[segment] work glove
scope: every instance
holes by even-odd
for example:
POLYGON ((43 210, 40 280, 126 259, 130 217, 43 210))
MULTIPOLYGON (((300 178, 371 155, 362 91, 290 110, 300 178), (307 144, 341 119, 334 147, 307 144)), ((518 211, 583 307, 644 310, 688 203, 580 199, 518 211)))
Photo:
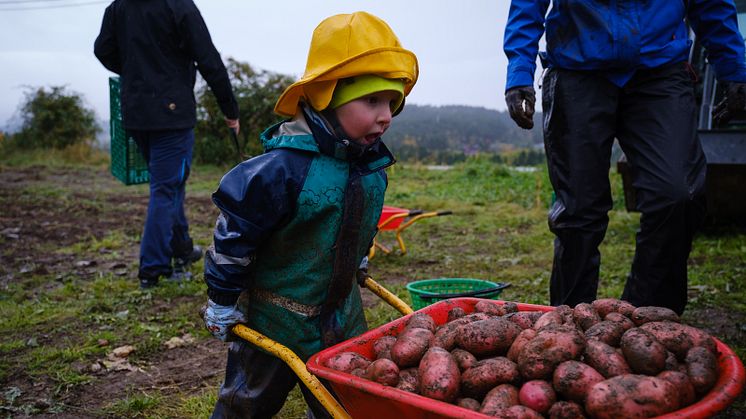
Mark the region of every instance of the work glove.
POLYGON ((525 129, 529 129, 533 128, 533 117, 535 110, 535 92, 532 86, 520 86, 509 89, 505 94, 506 102, 511 118, 516 122, 518 126, 525 129))
POLYGON ((715 127, 723 125, 727 123, 734 117, 746 117, 746 83, 729 83, 726 89, 726 95, 724 99, 716 105, 712 112, 712 122, 715 127))
POLYGON ((356 273, 356 278, 359 286, 365 288, 365 282, 368 276, 368 256, 364 256, 360 264, 356 273))
POLYGON ((209 299, 207 306, 202 308, 202 316, 208 331, 215 337, 224 342, 232 340, 231 328, 239 323, 246 323, 247 320, 245 314, 238 309, 235 305, 231 306, 226 306, 217 304, 209 299))

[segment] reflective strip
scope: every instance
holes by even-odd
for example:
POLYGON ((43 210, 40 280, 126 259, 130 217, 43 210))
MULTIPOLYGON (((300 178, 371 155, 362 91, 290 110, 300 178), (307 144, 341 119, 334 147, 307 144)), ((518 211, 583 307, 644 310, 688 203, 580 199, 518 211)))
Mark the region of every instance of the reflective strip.
POLYGON ((294 313, 308 317, 318 316, 320 314, 322 306, 320 305, 313 306, 300 303, 286 297, 284 297, 263 289, 252 289, 250 292, 251 299, 256 299, 264 301, 283 308, 294 313))
POLYGON ((215 264, 220 265, 239 265, 245 267, 251 264, 254 260, 253 256, 240 257, 235 257, 222 254, 215 252, 214 248, 210 247, 208 251, 211 257, 215 264))

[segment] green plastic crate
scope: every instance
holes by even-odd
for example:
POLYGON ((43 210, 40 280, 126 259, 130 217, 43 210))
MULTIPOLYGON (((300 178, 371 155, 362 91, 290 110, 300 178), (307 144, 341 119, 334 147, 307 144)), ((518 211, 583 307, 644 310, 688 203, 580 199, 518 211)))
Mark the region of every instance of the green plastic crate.
POLYGON ((110 138, 111 174, 126 185, 140 184, 149 182, 149 175, 147 164, 138 149, 137 145, 132 137, 128 136, 123 126, 120 98, 120 84, 119 77, 109 77, 110 99, 110 138))
POLYGON ((511 284, 470 278, 438 278, 411 282, 406 285, 411 297, 414 310, 418 310, 436 302, 450 298, 465 297, 471 297, 491 299, 495 299, 499 296, 503 289, 510 287, 511 284))

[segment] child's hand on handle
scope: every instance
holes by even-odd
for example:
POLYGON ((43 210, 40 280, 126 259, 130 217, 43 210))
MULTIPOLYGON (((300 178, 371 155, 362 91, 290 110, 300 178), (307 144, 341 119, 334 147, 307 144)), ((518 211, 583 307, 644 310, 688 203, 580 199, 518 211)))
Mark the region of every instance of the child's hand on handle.
POLYGON ((235 130, 235 134, 238 135, 240 130, 240 126, 239 119, 232 119, 224 118, 225 121, 227 126, 231 129, 235 130))
POLYGON ((202 307, 201 313, 207 329, 213 336, 224 342, 232 340, 231 328, 239 323, 245 323, 247 320, 245 314, 238 309, 235 305, 231 306, 225 306, 217 304, 211 300, 208 300, 208 304, 202 307))

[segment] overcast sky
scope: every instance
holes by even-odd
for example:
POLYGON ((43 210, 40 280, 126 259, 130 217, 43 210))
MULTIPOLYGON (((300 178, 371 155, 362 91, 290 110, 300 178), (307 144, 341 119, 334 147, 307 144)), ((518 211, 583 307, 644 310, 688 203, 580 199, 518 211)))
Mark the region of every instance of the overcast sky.
MULTIPOLYGON (((393 28, 403 45, 418 56, 421 71, 419 81, 408 99, 409 103, 437 105, 460 104, 505 110, 503 94, 507 61, 502 50, 502 41, 509 0, 284 0, 280 1, 234 0, 196 0, 211 33, 214 43, 224 58, 232 57, 258 68, 299 77, 303 72, 312 31, 319 22, 330 15, 365 10, 382 18, 393 28)), ((109 2, 90 0, 0 0, 0 128, 19 117, 17 110, 27 86, 65 86, 81 94, 100 119, 108 119, 108 73, 93 55, 93 43, 99 31, 103 11, 109 2), (40 8, 31 10, 11 10, 32 7, 40 8), (87 5, 69 8, 74 3, 87 5)))

